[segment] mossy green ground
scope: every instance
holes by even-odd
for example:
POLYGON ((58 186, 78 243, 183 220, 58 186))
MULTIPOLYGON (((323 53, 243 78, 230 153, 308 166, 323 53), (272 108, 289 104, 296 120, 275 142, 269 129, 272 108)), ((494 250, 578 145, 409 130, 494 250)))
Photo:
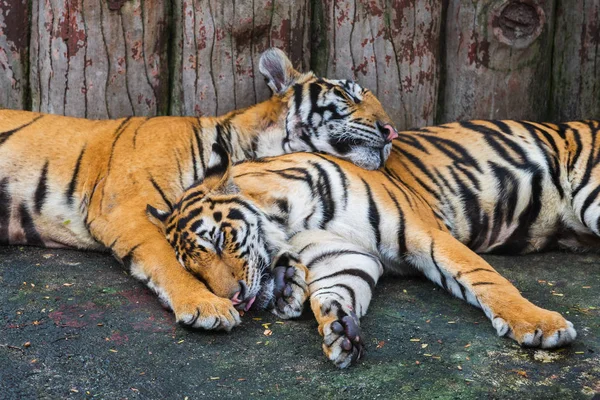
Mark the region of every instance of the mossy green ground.
POLYGON ((229 334, 190 331, 174 325, 172 315, 163 309, 152 294, 126 274, 113 258, 103 254, 16 247, 0 248, 0 398, 44 398, 256 398, 421 398, 425 399, 476 398, 592 398, 600 389, 600 256, 557 253, 519 257, 485 257, 535 304, 564 313, 576 326, 579 336, 572 346, 554 352, 521 348, 508 339, 498 338, 482 313, 422 279, 386 279, 381 283, 371 307, 361 324, 369 347, 365 360, 345 371, 337 370, 322 354, 315 322, 309 310, 299 321, 280 321, 269 314, 246 313, 242 325, 229 334), (265 323, 273 335, 265 336, 265 323))

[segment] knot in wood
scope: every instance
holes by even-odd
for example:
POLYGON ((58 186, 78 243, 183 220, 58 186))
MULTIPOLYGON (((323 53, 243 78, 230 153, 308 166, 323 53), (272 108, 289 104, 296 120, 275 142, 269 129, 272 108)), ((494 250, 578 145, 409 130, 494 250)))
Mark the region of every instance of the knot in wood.
POLYGON ((495 36, 500 42, 516 48, 525 48, 532 44, 539 36, 543 30, 546 19, 543 9, 532 0, 511 0, 503 2, 492 11, 491 18, 491 24, 495 36))

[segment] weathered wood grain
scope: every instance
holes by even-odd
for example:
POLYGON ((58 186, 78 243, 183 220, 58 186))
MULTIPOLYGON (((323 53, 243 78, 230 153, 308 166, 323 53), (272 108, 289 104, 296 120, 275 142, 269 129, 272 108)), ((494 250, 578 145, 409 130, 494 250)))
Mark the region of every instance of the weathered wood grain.
POLYGON ((445 62, 445 86, 442 99, 443 106, 440 115, 440 122, 477 118, 507 118, 545 120, 548 116, 551 82, 551 66, 554 11, 555 0, 493 0, 481 2, 454 0, 449 2, 446 25, 445 62))
POLYGON ((174 4, 173 82, 172 89, 171 113, 175 115, 217 115, 264 100, 270 95, 258 68, 258 64, 261 52, 272 46, 280 48, 288 54, 296 68, 306 71, 309 67, 310 0, 293 1, 257 0, 252 1, 176 0, 174 4))
POLYGON ((551 118, 558 121, 563 121, 575 119, 600 118, 600 0, 558 0, 556 31, 554 42, 552 111, 551 118))
POLYGON ((313 19, 324 25, 317 31, 325 38, 318 43, 326 49, 314 49, 318 56, 315 67, 322 74, 332 78, 352 79, 375 92, 392 118, 400 129, 433 123, 436 113, 439 76, 439 36, 442 20, 442 2, 435 0, 380 0, 338 1, 328 0, 321 2, 321 8, 315 7, 315 12, 322 13, 313 19))
POLYGON ((29 0, 0 0, 0 108, 27 109, 27 99, 28 83, 27 70, 29 41, 28 30, 30 13, 29 0))
POLYGON ((94 118, 113 118, 130 115, 153 115, 166 113, 168 108, 168 66, 167 49, 169 33, 169 0, 154 0, 150 3, 142 0, 85 0, 32 0, 31 63, 32 109, 44 112, 94 118))

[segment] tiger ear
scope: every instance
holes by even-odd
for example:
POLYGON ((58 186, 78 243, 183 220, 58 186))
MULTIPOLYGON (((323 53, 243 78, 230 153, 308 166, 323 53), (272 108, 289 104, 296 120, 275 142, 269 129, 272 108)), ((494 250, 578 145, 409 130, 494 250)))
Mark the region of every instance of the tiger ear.
POLYGON ((169 212, 160 210, 156 208, 149 204, 148 204, 146 209, 146 213, 152 223, 163 230, 167 220, 170 214, 169 212))
POLYGON ((212 151, 202 184, 209 191, 219 191, 224 193, 230 193, 235 186, 231 177, 231 160, 227 151, 219 144, 215 143, 213 146, 212 151))
POLYGON ((261 56, 259 64, 259 70, 264 76, 268 85, 275 94, 281 94, 287 90, 301 74, 295 70, 291 62, 284 52, 276 48, 269 48, 261 56))

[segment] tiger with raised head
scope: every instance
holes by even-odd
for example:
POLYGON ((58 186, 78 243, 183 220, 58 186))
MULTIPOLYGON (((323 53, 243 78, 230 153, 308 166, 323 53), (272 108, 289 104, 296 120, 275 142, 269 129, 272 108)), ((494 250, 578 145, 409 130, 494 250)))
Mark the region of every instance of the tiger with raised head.
POLYGON ((86 249, 109 249, 118 258, 130 266, 132 275, 146 283, 174 311, 176 319, 183 324, 208 329, 230 329, 239 322, 238 312, 229 299, 244 293, 242 283, 228 294, 212 288, 214 294, 192 274, 182 268, 165 237, 146 217, 146 203, 169 209, 186 189, 204 176, 215 142, 229 151, 234 161, 298 151, 319 151, 335 154, 370 170, 381 166, 389 154, 396 132, 378 100, 371 92, 350 81, 322 79, 311 73, 298 73, 281 50, 269 49, 262 56, 258 65, 274 95, 260 104, 219 117, 133 117, 116 120, 98 121, 20 111, 0 110, 0 244, 19 244, 86 249))
MULTIPOLYGON (((332 156, 300 153, 242 163, 229 168, 226 154, 220 150, 221 161, 210 168, 208 177, 188 190, 169 213, 148 205, 149 217, 163 230, 183 265, 207 280, 222 268, 248 276, 245 302, 273 308, 277 315, 288 318, 298 316, 307 297, 317 319, 325 353, 338 367, 346 367, 361 356, 364 347, 358 321, 367 311, 376 284, 383 273, 406 274, 419 273, 469 303, 483 310, 500 336, 510 337, 523 346, 551 348, 567 345, 577 337, 573 324, 559 314, 534 305, 475 252, 521 254, 551 249, 600 250, 600 121, 544 124, 520 121, 467 121, 399 133, 386 166, 378 171, 367 171, 332 156), (265 266, 275 263, 272 275, 265 266)), ((223 275, 219 284, 233 286, 237 283, 223 275)))

